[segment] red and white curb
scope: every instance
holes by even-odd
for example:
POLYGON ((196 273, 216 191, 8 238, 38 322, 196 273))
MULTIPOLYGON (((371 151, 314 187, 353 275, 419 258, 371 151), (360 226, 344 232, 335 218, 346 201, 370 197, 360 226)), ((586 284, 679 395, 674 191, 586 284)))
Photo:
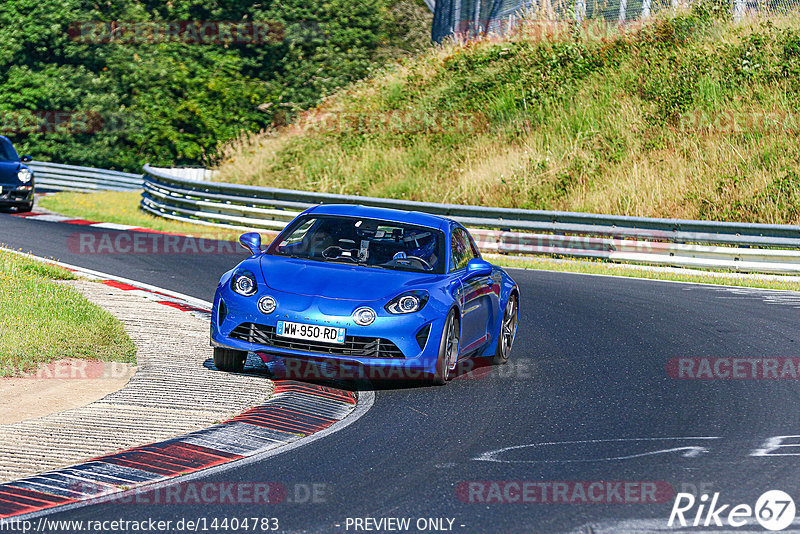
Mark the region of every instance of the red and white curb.
MULTIPOLYGON (((28 220, 71 225, 75 226, 75 231, 66 238, 67 249, 72 253, 83 255, 106 254, 116 255, 133 254, 235 254, 240 247, 236 240, 229 240, 222 237, 200 237, 179 233, 162 231, 131 225, 107 222, 99 222, 75 218, 50 212, 35 212, 10 214, 28 220)), ((274 233, 262 229, 260 233, 265 236, 274 236, 274 233)))
POLYGON ((211 303, 188 295, 113 275, 62 262, 52 259, 44 258, 27 253, 2 247, 0 247, 3 251, 19 255, 27 258, 60 267, 86 278, 99 281, 106 285, 122 290, 128 291, 136 295, 189 313, 202 318, 210 318, 211 303))
MULTIPOLYGON (((218 466, 253 457, 311 436, 342 421, 353 412, 359 399, 356 393, 323 386, 292 381, 279 381, 271 398, 263 405, 253 408, 226 422, 173 439, 97 458, 84 463, 0 485, 0 519, 32 514, 67 505, 88 504, 95 500, 109 500, 110 496, 144 486, 173 479, 218 466)), ((279 494, 273 496, 274 502, 281 502, 279 494)))
MULTIPOLYGON (((321 385, 289 380, 276 380, 274 393, 266 402, 222 423, 172 439, 104 456, 72 466, 21 479, 0 485, 0 519, 43 515, 57 509, 82 506, 113 496, 121 497, 144 486, 155 488, 172 483, 179 477, 181 482, 269 457, 303 445, 350 425, 368 411, 374 401, 373 391, 354 392, 321 385)), ((7 249, 2 249, 39 261, 56 265, 122 290, 134 292, 141 296, 201 317, 210 317, 210 303, 189 296, 119 277, 7 249)))
POLYGON ((31 220, 79 225, 110 230, 127 231, 134 231, 150 233, 173 235, 178 235, 146 228, 129 225, 115 223, 91 221, 52 213, 43 213, 30 212, 28 213, 20 213, 12 214, 13 216, 20 217, 31 220))

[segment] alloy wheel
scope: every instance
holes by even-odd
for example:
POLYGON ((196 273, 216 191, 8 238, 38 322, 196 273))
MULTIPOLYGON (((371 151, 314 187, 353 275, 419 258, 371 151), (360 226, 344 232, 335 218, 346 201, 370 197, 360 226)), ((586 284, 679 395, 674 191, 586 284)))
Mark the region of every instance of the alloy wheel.
POLYGON ((509 299, 505 311, 503 320, 501 333, 502 353, 504 358, 507 358, 511 348, 514 338, 517 325, 517 317, 518 309, 516 297, 512 295, 509 299))

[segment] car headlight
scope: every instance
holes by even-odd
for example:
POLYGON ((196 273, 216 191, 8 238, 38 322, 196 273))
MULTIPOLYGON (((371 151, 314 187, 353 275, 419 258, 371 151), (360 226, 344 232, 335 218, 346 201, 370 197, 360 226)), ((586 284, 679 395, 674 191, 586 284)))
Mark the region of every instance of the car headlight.
POLYGON ((405 314, 417 312, 422 309, 428 300, 428 293, 424 291, 412 291, 401 294, 388 303, 385 307, 387 311, 393 314, 405 314))
POLYGON ((26 168, 24 168, 19 170, 17 175, 19 180, 23 183, 27 183, 31 180, 33 175, 31 171, 26 168))
POLYGON ((253 296, 257 291, 257 284, 254 275, 249 271, 240 271, 235 273, 231 280, 231 289, 235 292, 243 296, 253 296))
POLYGON ((368 307, 362 307, 357 309, 353 313, 353 318, 356 323, 361 326, 367 326, 375 321, 376 315, 375 311, 368 307))

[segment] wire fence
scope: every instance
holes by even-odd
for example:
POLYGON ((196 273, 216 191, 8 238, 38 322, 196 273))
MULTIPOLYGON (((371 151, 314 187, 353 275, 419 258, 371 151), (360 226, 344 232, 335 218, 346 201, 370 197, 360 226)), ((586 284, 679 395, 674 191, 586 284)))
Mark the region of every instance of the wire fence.
MULTIPOLYGON (((447 37, 457 35, 467 37, 488 34, 501 34, 516 27, 524 20, 570 21, 601 20, 620 24, 648 19, 665 10, 676 11, 695 0, 480 0, 436 0, 432 32, 433 39, 438 42, 447 37)), ((780 14, 799 10, 800 0, 727 0, 730 4, 731 18, 740 19, 746 16, 780 14)))

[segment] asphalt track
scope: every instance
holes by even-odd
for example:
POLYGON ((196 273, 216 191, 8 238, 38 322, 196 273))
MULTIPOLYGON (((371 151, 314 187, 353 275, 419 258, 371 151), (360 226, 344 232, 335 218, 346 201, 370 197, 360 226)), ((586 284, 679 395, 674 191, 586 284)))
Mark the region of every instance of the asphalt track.
MULTIPOLYGON (((760 451, 771 437, 800 435, 800 386, 796 380, 677 380, 667 374, 667 361, 679 357, 800 357, 798 326, 800 295, 618 278, 512 270, 522 292, 520 327, 509 365, 455 380, 444 387, 421 387, 405 383, 379 384, 373 408, 354 424, 323 439, 257 463, 235 467, 202 479, 209 482, 279 482, 289 489, 288 501, 275 505, 137 504, 101 503, 48 516, 60 520, 188 520, 255 516, 279 518, 281 532, 364 532, 346 527, 348 518, 412 518, 450 518, 454 532, 640 532, 665 529, 673 499, 658 503, 472 503, 460 490, 471 481, 650 481, 668 484, 675 492, 696 488, 719 493, 722 503, 753 505, 764 490, 783 489, 800 503, 800 446, 760 451), (325 488, 314 502, 308 502, 306 488, 325 488), (492 450, 530 445, 493 455, 492 450)), ((236 264, 243 254, 82 255, 66 246, 71 233, 103 230, 30 220, 0 213, 0 244, 211 300, 219 274, 236 264)), ((800 437, 780 442, 800 443, 800 437)))

